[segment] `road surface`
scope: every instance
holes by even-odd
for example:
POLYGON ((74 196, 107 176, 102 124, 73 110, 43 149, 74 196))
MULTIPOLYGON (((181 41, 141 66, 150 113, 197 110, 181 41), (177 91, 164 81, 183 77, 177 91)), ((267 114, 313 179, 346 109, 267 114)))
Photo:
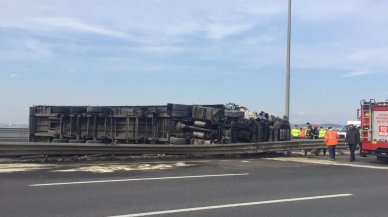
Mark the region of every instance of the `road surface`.
POLYGON ((149 160, 137 161, 37 164, 12 164, 4 163, 0 164, 0 216, 8 217, 39 216, 78 216, 82 217, 131 216, 199 216, 203 217, 226 216, 267 216, 285 217, 294 216, 303 217, 320 216, 324 217, 337 216, 361 217, 370 216, 388 216, 388 209, 386 205, 388 200, 388 165, 376 163, 374 158, 360 159, 355 162, 348 162, 346 157, 338 157, 336 162, 329 162, 326 157, 311 157, 247 158, 196 160, 149 160))

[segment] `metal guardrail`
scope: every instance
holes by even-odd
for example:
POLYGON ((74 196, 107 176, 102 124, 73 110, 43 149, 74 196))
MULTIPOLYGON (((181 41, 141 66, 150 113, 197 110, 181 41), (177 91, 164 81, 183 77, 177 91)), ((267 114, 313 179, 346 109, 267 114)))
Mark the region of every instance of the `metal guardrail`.
POLYGON ((28 140, 29 131, 28 128, 0 128, 0 141, 15 142, 27 142, 28 140))
MULTIPOLYGON (((164 144, 160 145, 150 144, 97 144, 75 143, 43 143, 21 142, 0 142, 0 156, 17 156, 40 155, 104 155, 108 154, 115 155, 153 154, 184 155, 209 155, 232 154, 256 154, 270 152, 276 152, 297 151, 324 148, 323 141, 321 140, 292 140, 290 141, 273 142, 251 143, 221 144, 203 145, 168 145, 164 144)), ((338 146, 339 148, 344 147, 344 141, 341 140, 338 146)))
POLYGON ((29 129, 27 128, 0 128, 0 133, 16 133, 14 134, 21 133, 28 133, 29 131, 29 129))

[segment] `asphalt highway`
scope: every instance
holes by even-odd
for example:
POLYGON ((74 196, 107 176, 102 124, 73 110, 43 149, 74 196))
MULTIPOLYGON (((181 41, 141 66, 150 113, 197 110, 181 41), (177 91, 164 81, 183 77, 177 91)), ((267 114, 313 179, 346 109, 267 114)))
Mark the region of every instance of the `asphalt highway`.
POLYGON ((78 216, 82 217, 131 216, 269 216, 281 217, 286 216, 319 216, 326 217, 335 216, 364 217, 368 216, 383 217, 388 216, 388 209, 386 205, 388 200, 388 165, 375 163, 371 158, 354 162, 348 162, 346 157, 338 157, 336 163, 328 162, 325 157, 316 158, 283 157, 274 159, 258 158, 218 159, 149 161, 39 164, 0 164, 0 217, 45 216, 78 216))

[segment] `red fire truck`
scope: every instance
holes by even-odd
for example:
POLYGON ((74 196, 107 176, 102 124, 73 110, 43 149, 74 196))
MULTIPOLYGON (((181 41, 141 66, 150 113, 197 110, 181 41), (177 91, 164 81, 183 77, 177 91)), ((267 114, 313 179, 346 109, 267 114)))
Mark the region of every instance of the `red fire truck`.
POLYGON ((364 153, 375 153, 378 161, 384 162, 388 162, 388 101, 382 102, 377 102, 373 99, 369 100, 370 101, 361 100, 361 108, 360 112, 359 117, 361 121, 361 133, 360 131, 362 145, 362 149, 364 153))

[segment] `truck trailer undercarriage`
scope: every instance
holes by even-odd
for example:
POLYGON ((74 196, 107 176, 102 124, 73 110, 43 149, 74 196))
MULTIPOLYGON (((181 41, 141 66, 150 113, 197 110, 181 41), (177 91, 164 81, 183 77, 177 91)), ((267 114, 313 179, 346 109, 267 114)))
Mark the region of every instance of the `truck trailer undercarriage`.
POLYGON ((225 144, 247 142, 285 141, 290 139, 290 126, 288 120, 270 115, 264 112, 258 113, 249 111, 245 108, 234 104, 198 105, 166 104, 168 105, 146 106, 37 106, 30 107, 29 142, 85 143, 128 144, 225 144))

